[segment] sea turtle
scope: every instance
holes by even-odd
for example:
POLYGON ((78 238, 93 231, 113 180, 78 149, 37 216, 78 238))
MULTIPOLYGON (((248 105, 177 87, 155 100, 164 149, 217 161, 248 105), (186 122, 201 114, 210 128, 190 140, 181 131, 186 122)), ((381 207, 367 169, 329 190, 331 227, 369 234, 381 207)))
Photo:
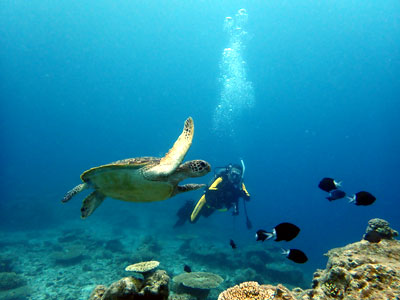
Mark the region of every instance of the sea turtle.
POLYGON ((164 157, 160 158, 152 157, 144 157, 125 159, 90 169, 81 174, 81 179, 83 183, 78 185, 68 192, 62 200, 63 203, 67 202, 76 194, 88 188, 92 188, 95 190, 83 200, 81 211, 81 216, 83 219, 88 217, 103 201, 107 197, 125 201, 136 202, 148 202, 164 200, 180 193, 199 189, 205 186, 204 184, 192 184, 178 185, 180 181, 190 177, 201 177, 208 173, 211 169, 210 165, 204 160, 193 160, 181 164, 185 156, 191 145, 194 132, 194 126, 193 119, 190 117, 185 121, 183 130, 173 146, 164 157))

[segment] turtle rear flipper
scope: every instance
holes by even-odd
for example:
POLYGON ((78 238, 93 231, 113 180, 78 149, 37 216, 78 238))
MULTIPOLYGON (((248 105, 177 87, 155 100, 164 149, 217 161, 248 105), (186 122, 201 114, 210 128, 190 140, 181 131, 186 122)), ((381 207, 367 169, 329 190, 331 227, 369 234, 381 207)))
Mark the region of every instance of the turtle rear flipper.
POLYGON ((70 199, 78 193, 87 188, 88 188, 88 185, 85 183, 83 183, 78 185, 69 191, 67 193, 63 198, 62 201, 64 203, 68 202, 70 199))
POLYGON ((106 196, 98 191, 94 191, 86 197, 83 201, 81 209, 81 218, 84 219, 91 215, 99 205, 103 202, 106 197, 106 196))
POLYGON ((146 175, 154 178, 158 178, 163 176, 167 176, 170 174, 180 165, 184 158, 192 143, 194 132, 194 124, 193 119, 190 117, 185 121, 183 130, 171 149, 168 152, 160 161, 158 165, 149 169, 146 173, 146 175))

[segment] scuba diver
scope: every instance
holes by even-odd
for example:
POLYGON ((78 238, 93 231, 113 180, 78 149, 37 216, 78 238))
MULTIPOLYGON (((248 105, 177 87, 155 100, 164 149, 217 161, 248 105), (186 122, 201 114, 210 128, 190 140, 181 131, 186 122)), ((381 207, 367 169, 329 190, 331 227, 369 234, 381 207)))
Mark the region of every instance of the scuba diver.
POLYGON ((178 219, 174 225, 173 228, 176 228, 182 226, 188 221, 190 220, 190 215, 194 207, 195 203, 193 200, 186 200, 186 201, 182 207, 177 211, 176 215, 178 218, 178 219))
POLYGON ((247 215, 246 202, 250 200, 250 195, 246 189, 243 179, 245 168, 243 160, 241 160, 241 165, 233 164, 221 168, 217 168, 214 177, 202 196, 194 208, 191 214, 190 219, 192 223, 196 222, 199 216, 209 217, 216 210, 223 211, 227 211, 232 208, 232 215, 236 217, 239 213, 239 199, 243 198, 245 217, 246 215, 246 224, 248 229, 252 229, 252 225, 247 215))

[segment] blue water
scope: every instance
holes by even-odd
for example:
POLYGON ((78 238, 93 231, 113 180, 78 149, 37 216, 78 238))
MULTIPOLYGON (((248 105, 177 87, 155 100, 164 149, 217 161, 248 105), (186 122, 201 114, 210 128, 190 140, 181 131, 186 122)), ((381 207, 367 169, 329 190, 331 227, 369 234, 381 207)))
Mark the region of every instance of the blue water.
MULTIPOLYGON (((269 229, 283 221, 293 222, 302 229, 297 239, 280 246, 303 249, 311 259, 304 269, 324 268, 326 261, 323 252, 360 240, 369 220, 376 217, 386 219, 394 229, 400 229, 400 208, 398 190, 400 111, 400 5, 399 1, 306 1, 36 1, 3 1, 0 5, 0 25, 1 169, 0 230, 5 231, 41 230, 62 226, 70 221, 79 220, 80 199, 63 205, 60 201, 66 192, 80 182, 79 175, 88 168, 127 157, 164 155, 181 132, 184 119, 193 116, 196 130, 193 144, 185 159, 206 159, 214 168, 244 159, 246 166, 245 181, 252 198, 247 208, 254 227, 250 232, 244 227, 243 212, 235 221, 229 213, 216 215, 193 225, 187 224, 188 230, 212 231, 218 226, 225 230, 219 237, 224 241, 233 237, 241 243, 255 243, 253 236, 256 229, 269 229), (230 42, 222 27, 225 17, 234 15, 241 8, 246 8, 248 15, 246 46, 242 53, 248 78, 254 90, 254 106, 245 108, 228 123, 227 134, 213 129, 214 112, 221 98, 221 55, 230 42), (363 190, 370 191, 378 200, 369 207, 359 207, 342 200, 329 203, 317 186, 320 179, 327 176, 343 181, 343 189, 350 194, 363 190)), ((177 210, 186 199, 198 199, 202 192, 192 192, 161 202, 147 205, 108 200, 89 218, 82 222, 82 227, 89 226, 93 220, 107 224, 132 210, 156 229, 171 225, 177 210)), ((207 183, 213 174, 191 181, 207 183)))

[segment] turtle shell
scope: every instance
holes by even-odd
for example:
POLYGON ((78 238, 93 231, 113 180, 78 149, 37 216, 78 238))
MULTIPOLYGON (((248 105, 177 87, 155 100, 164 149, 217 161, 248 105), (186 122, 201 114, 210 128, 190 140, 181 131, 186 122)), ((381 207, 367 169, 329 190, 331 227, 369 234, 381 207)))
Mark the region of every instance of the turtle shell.
POLYGON ((132 202, 148 202, 164 200, 171 196, 175 186, 169 182, 167 178, 158 180, 149 180, 143 175, 143 171, 160 163, 160 158, 148 157, 135 158, 120 160, 115 162, 90 169, 81 174, 82 181, 87 183, 106 196, 120 200, 132 202))

